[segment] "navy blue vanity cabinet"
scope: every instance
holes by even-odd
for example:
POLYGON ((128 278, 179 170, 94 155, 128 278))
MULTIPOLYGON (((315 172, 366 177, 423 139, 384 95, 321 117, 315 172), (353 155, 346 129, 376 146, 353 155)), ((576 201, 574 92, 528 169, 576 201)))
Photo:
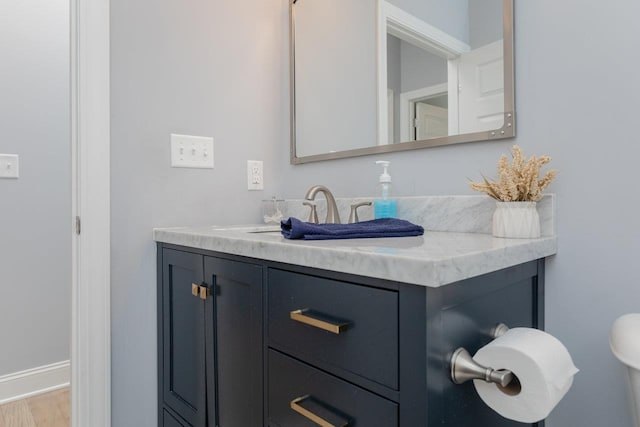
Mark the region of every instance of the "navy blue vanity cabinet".
POLYGON ((191 427, 206 427, 205 334, 205 303, 192 293, 192 284, 200 285, 204 284, 203 255, 166 249, 158 252, 162 260, 162 278, 158 292, 159 329, 158 333, 159 343, 160 420, 165 420, 164 427, 178 424, 177 417, 182 418, 191 427), (178 417, 167 411, 163 411, 164 406, 178 417))
MULTIPOLYGON (((413 373, 425 374, 427 395, 427 419, 430 426, 445 425, 449 427, 520 427, 526 425, 543 427, 545 423, 525 424, 505 419, 485 405, 475 391, 472 382, 456 385, 450 379, 450 356, 459 347, 464 347, 473 355, 481 347, 493 340, 492 331, 501 322, 510 327, 529 327, 544 329, 544 260, 537 260, 437 288, 426 288, 425 292, 424 341, 420 340, 412 346, 425 344, 426 352, 422 365, 426 370, 413 373)), ((406 319, 404 323, 409 323, 412 319, 406 319)))
POLYGON ((266 403, 269 427, 312 427, 324 420, 333 425, 356 427, 519 427, 523 424, 504 419, 485 405, 477 395, 472 383, 457 385, 450 380, 450 359, 457 347, 464 347, 472 354, 492 340, 492 331, 500 322, 512 327, 543 327, 543 282, 544 260, 534 261, 436 288, 412 285, 313 269, 272 264, 267 270, 266 296, 267 346, 266 358, 267 390, 266 403))
POLYGON ((262 269, 260 265, 167 248, 159 246, 158 254, 159 260, 158 316, 159 378, 159 425, 165 427, 242 427, 262 425, 263 379, 262 370, 262 269))
POLYGON ((212 285, 212 295, 206 300, 205 315, 205 336, 215 338, 207 341, 206 359, 209 418, 208 427, 237 427, 262 426, 263 384, 262 319, 262 266, 251 263, 204 256, 205 283, 212 285))
POLYGON ((450 358, 457 348, 464 347, 472 354, 492 340, 493 329, 502 322, 510 327, 544 328, 544 259, 539 259, 439 287, 427 287, 158 243, 159 284, 158 311, 160 425, 164 427, 311 427, 322 425, 357 427, 543 427, 545 423, 523 424, 505 419, 483 404, 471 382, 456 386, 450 379, 450 358))
POLYGON ((160 424, 164 427, 185 427, 185 424, 181 423, 177 418, 172 415, 167 410, 163 410, 161 414, 160 424))

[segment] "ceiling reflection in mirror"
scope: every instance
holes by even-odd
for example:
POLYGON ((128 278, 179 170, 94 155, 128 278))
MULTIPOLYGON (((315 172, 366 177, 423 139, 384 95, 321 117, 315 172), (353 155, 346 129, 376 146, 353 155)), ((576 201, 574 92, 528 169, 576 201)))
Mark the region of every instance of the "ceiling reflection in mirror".
POLYGON ((513 101, 512 0, 291 0, 292 112, 292 163, 297 163, 513 136, 513 101))

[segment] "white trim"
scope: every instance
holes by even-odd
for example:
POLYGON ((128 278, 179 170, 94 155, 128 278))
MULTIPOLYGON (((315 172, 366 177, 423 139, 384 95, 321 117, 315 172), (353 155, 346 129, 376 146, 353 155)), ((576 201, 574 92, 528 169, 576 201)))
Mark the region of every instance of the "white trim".
POLYGON ((82 217, 81 235, 76 236, 74 221, 73 255, 71 381, 72 427, 110 427, 111 420, 110 290, 110 193, 109 180, 110 157, 109 44, 109 0, 71 0, 71 82, 72 188, 72 215, 82 217))
POLYGON ((415 102, 430 97, 447 93, 449 87, 447 83, 444 83, 435 85, 411 91, 404 92, 400 94, 400 115, 399 120, 400 122, 401 142, 411 141, 411 131, 413 127, 411 110, 412 112, 415 102))
POLYGON ((395 135, 395 127, 396 125, 394 119, 394 91, 391 89, 387 89, 387 99, 388 111, 387 115, 388 131, 388 143, 392 145, 395 141, 394 139, 395 135))
POLYGON ((378 90, 377 97, 378 108, 377 117, 378 130, 377 141, 377 145, 385 145, 389 144, 388 137, 388 126, 387 117, 388 113, 387 96, 388 81, 387 68, 387 22, 383 4, 387 2, 383 0, 377 0, 377 58, 378 62, 377 67, 378 90))
MULTIPOLYGON (((457 77, 457 69, 451 70, 452 60, 471 50, 469 45, 397 7, 384 0, 377 0, 377 27, 378 93, 377 97, 378 107, 378 145, 388 145, 388 120, 387 89, 388 85, 387 66, 387 33, 391 34, 420 48, 445 58, 449 59, 449 71, 450 77, 454 70, 457 77)), ((401 132, 405 127, 404 122, 400 119, 401 132)), ((454 106, 457 117, 457 98, 454 106)), ((409 140, 401 137, 401 142, 409 140)), ((457 80, 453 83, 457 88, 457 80)), ((454 125, 457 129, 457 120, 454 125)))
POLYGON ((448 135, 459 135, 459 117, 460 113, 459 92, 460 83, 459 70, 460 58, 457 58, 448 60, 448 101, 449 115, 448 126, 449 128, 448 135))
POLYGON ((386 22, 386 27, 385 31, 420 48, 431 52, 439 56, 451 59, 459 56, 472 50, 468 44, 458 39, 394 5, 382 0, 380 6, 386 22))
POLYGON ((0 405, 63 388, 68 387, 70 383, 70 361, 60 362, 7 375, 0 377, 0 405))

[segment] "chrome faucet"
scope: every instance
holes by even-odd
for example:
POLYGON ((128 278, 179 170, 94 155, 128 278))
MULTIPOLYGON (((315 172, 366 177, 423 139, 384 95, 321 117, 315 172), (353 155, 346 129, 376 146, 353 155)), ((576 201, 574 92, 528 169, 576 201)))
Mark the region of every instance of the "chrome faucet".
POLYGON ((324 223, 340 223, 339 213, 337 207, 335 199, 331 192, 327 187, 320 185, 315 185, 309 189, 305 197, 306 201, 314 201, 316 196, 318 192, 322 192, 324 195, 327 202, 327 215, 324 223))

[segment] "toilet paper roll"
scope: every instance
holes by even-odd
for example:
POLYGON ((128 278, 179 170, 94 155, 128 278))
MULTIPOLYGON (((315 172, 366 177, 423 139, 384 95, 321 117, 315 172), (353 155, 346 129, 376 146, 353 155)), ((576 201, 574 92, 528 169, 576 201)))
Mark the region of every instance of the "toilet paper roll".
POLYGON ((487 367, 509 370, 518 378, 505 388, 480 380, 474 380, 474 385, 480 397, 487 405, 505 418, 525 423, 534 423, 546 418, 571 387, 574 375, 578 372, 566 347, 557 339, 551 335, 539 330, 527 328, 514 328, 480 349, 474 357, 475 361, 487 367))

